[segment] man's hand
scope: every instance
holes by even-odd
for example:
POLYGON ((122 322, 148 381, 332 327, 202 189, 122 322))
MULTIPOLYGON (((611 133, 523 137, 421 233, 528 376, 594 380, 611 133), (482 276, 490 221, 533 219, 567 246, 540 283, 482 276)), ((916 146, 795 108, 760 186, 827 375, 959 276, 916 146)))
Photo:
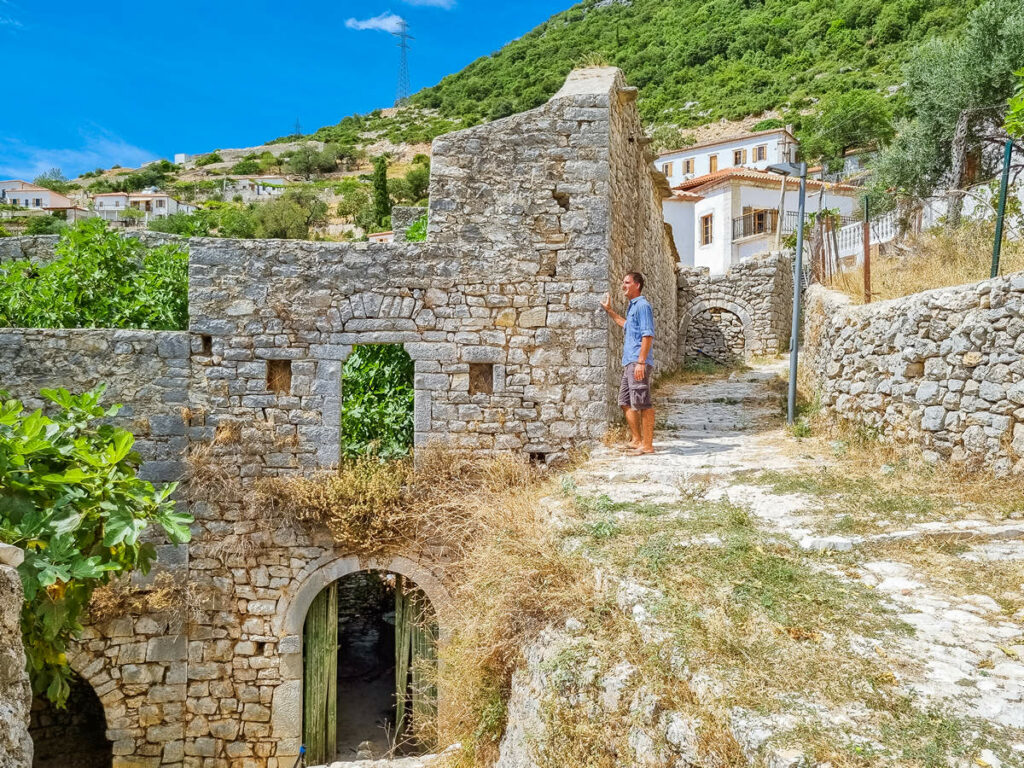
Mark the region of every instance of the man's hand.
POLYGON ((646 370, 645 363, 638 363, 634 366, 634 377, 635 381, 640 382, 644 380, 646 370))
POLYGON ((606 293, 600 304, 600 305, 606 312, 610 312, 610 293, 606 293))

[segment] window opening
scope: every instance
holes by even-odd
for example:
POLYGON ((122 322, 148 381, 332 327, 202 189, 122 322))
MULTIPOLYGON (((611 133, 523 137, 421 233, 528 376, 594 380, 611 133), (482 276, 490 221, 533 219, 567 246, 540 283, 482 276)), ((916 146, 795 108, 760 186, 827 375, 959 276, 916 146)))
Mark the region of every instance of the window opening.
POLYGON ((342 373, 341 455, 350 458, 365 455, 374 455, 384 459, 399 458, 408 455, 412 448, 414 435, 414 363, 402 346, 397 344, 370 344, 356 347, 345 362, 342 373))
POLYGON ((267 360, 267 388, 272 392, 285 395, 290 394, 291 386, 291 360, 267 360))
POLYGON ((712 225, 713 221, 713 214, 708 214, 701 217, 701 245, 707 245, 712 243, 713 235, 713 229, 712 225))
POLYGON ((471 363, 469 366, 469 395, 482 394, 493 394, 493 388, 494 368, 493 364, 481 363, 471 363))

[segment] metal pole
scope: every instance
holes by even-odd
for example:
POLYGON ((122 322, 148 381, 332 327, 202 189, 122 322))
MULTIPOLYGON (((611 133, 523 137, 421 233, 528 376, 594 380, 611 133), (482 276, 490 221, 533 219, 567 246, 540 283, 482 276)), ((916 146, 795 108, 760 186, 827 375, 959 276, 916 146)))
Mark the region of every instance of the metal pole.
POLYGON ((864 216, 863 231, 863 263, 864 285, 864 297, 865 303, 871 303, 871 275, 870 252, 870 228, 869 201, 866 195, 863 201, 864 216))
POLYGON ((790 373, 787 412, 787 424, 793 424, 795 417, 796 390, 797 386, 798 351, 800 324, 801 290, 803 243, 807 167, 806 162, 800 162, 800 185, 798 209, 798 222, 794 279, 794 290, 790 355, 790 373))
POLYGON ((1000 199, 998 205, 991 271, 990 278, 998 277, 1002 237, 1010 168, 1012 157, 1013 139, 1006 139, 1004 159, 1000 190, 1000 199))

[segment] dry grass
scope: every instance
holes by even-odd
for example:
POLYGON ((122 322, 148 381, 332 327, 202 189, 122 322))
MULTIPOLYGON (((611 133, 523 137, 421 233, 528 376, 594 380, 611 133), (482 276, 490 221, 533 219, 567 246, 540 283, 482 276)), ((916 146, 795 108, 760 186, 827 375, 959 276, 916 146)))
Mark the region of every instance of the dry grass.
POLYGON ((1024 515, 1024 486, 1019 479, 948 462, 929 464, 921 459, 920 450, 914 446, 881 441, 862 427, 836 421, 823 414, 814 414, 810 420, 811 438, 800 441, 801 451, 819 458, 821 468, 813 471, 760 474, 758 479, 780 493, 801 493, 820 499, 821 527, 832 531, 869 534, 921 522, 973 518, 996 522, 1024 515))
POLYGON ((336 472, 305 478, 285 478, 262 481, 254 492, 255 508, 267 510, 274 519, 298 520, 310 526, 324 526, 341 549, 376 558, 391 553, 415 553, 443 564, 452 604, 438 607, 448 637, 440 652, 437 686, 446 692, 439 728, 441 744, 460 742, 464 748, 450 762, 456 765, 486 765, 493 761, 504 726, 504 709, 513 672, 525 647, 545 628, 593 605, 588 566, 580 557, 561 550, 543 511, 542 497, 552 491, 547 475, 521 458, 506 455, 477 459, 432 445, 417 452, 417 460, 383 463, 369 458, 345 463, 336 472))
POLYGON ((118 578, 95 590, 91 597, 88 609, 89 622, 100 623, 128 615, 160 615, 166 618, 169 631, 179 632, 187 625, 197 623, 202 617, 202 606, 206 598, 201 589, 194 583, 183 577, 176 577, 166 571, 157 575, 152 584, 144 588, 137 588, 132 585, 130 577, 118 578))
MULTIPOLYGON (((950 233, 941 229, 913 236, 901 248, 901 253, 893 256, 872 258, 871 266, 872 296, 874 301, 892 299, 935 288, 973 283, 989 278, 994 230, 991 224, 971 222, 950 233)), ((1024 240, 1004 240, 1000 263, 1001 275, 1024 270, 1024 240)), ((834 288, 851 296, 855 303, 863 303, 863 269, 859 267, 839 273, 833 285, 834 288)))

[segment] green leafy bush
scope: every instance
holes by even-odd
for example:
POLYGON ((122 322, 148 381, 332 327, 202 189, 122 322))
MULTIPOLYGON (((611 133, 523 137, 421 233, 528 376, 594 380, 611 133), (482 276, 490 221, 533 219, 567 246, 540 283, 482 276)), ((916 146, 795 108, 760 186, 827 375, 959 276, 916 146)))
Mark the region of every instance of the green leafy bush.
POLYGON ((254 157, 247 157, 237 163, 231 168, 230 173, 235 174, 258 174, 261 170, 260 161, 254 157))
POLYGON ((427 238, 427 232, 428 216, 425 214, 415 221, 406 231, 406 240, 410 242, 424 242, 427 238))
POLYGON ((197 167, 201 167, 217 163, 223 162, 223 160, 217 151, 203 156, 197 160, 195 164, 197 167))
POLYGON ((66 700, 72 674, 65 655, 70 641, 80 635, 82 618, 94 590, 118 575, 137 570, 146 573, 157 555, 153 544, 140 539, 151 522, 159 524, 172 544, 189 541, 191 517, 175 510, 171 496, 176 484, 166 485, 159 490, 135 475, 142 459, 132 450, 134 439, 129 431, 97 422, 114 416, 121 406, 101 407, 102 386, 76 396, 62 389, 40 392, 60 409, 49 418, 39 410, 27 414, 22 403, 0 390, 0 540, 25 550, 25 560, 18 569, 25 592, 21 623, 33 688, 61 707, 66 700))
POLYGON ((39 266, 23 261, 0 264, 0 326, 52 328, 100 327, 182 330, 188 326, 188 257, 186 251, 173 244, 149 248, 138 241, 110 231, 101 219, 89 219, 65 230, 57 245, 53 262, 39 266))
POLYGON ((35 216, 28 219, 28 223, 25 229, 25 235, 41 235, 58 234, 68 226, 64 220, 52 215, 46 215, 44 216, 35 216))
POLYGON ((346 361, 343 371, 342 450, 344 456, 349 457, 372 454, 385 460, 407 455, 412 446, 414 432, 413 419, 413 362, 406 351, 399 345, 367 345, 356 347, 346 361))

